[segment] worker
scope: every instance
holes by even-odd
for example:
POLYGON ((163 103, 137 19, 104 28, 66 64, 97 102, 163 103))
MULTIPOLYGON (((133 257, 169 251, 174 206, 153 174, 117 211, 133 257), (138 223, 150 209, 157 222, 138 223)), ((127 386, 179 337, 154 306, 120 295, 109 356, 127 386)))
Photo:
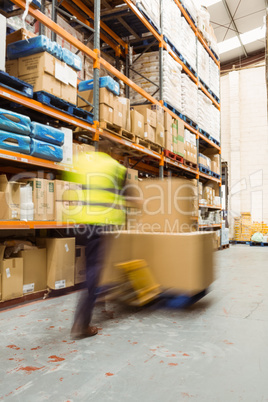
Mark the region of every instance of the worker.
MULTIPOLYGON (((79 244, 85 244, 86 264, 86 278, 87 292, 81 295, 76 308, 73 325, 71 331, 71 335, 74 339, 93 336, 98 333, 97 326, 90 326, 95 300, 95 294, 104 261, 105 251, 105 243, 103 237, 103 233, 116 225, 118 227, 125 223, 125 218, 124 197, 122 193, 126 182, 126 175, 127 169, 107 154, 103 152, 91 152, 89 153, 81 153, 78 157, 74 165, 76 173, 68 172, 67 177, 68 181, 82 184, 82 190, 69 191, 65 195, 64 199, 69 201, 69 208, 64 220, 70 220, 78 224, 84 224, 82 237, 77 230, 76 237, 79 244)), ((107 142, 105 146, 107 150, 107 142)))

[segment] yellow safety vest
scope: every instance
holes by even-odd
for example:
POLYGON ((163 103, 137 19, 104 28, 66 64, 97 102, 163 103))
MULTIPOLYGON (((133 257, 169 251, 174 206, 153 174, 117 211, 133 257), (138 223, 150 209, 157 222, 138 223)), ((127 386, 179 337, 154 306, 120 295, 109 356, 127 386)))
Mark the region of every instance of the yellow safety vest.
POLYGON ((64 175, 69 181, 77 184, 70 187, 72 188, 64 192, 63 200, 66 201, 63 214, 63 221, 73 221, 77 223, 100 225, 122 225, 125 221, 125 207, 124 198, 121 194, 125 182, 126 174, 126 168, 120 164, 107 154, 99 152, 81 153, 74 167, 77 173, 69 172, 64 175))

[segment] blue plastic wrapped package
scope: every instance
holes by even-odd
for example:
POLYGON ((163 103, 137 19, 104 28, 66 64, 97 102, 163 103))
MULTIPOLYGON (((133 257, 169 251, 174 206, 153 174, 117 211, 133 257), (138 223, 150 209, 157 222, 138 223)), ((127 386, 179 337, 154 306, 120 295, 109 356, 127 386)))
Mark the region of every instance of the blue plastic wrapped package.
POLYGON ((32 156, 57 162, 60 162, 63 158, 63 149, 57 145, 51 144, 31 138, 31 146, 30 153, 32 156))
MULTIPOLYGON (((109 76, 104 76, 106 77, 101 77, 99 80, 99 84, 100 88, 106 88, 112 92, 116 95, 119 96, 120 92, 120 87, 119 83, 109 76)), ((93 80, 86 80, 88 81, 83 81, 79 83, 78 87, 78 91, 81 92, 94 89, 93 88, 93 80)))
POLYGON ((0 109, 0 129, 2 130, 20 134, 29 135, 31 130, 31 121, 29 117, 10 111, 4 109, 0 109))
POLYGON ((51 44, 49 52, 50 53, 55 57, 60 60, 63 60, 63 50, 61 46, 61 45, 56 42, 51 42, 51 44))
POLYGON ((64 133, 60 130, 50 126, 41 124, 36 122, 32 122, 31 126, 31 130, 30 137, 39 140, 52 144, 62 146, 64 142, 64 133))
POLYGON ((71 52, 70 50, 63 48, 62 51, 62 60, 67 64, 73 68, 77 71, 81 71, 82 67, 82 62, 81 58, 77 55, 71 52))
POLYGON ((7 46, 7 58, 10 59, 15 59, 32 55, 38 53, 46 51, 50 53, 51 53, 52 46, 51 42, 49 38, 43 35, 40 35, 29 39, 16 42, 12 43, 7 46))
POLYGON ((11 133, 6 131, 0 130, 0 148, 3 149, 9 150, 15 152, 27 154, 30 154, 30 146, 31 138, 28 136, 17 134, 11 133))

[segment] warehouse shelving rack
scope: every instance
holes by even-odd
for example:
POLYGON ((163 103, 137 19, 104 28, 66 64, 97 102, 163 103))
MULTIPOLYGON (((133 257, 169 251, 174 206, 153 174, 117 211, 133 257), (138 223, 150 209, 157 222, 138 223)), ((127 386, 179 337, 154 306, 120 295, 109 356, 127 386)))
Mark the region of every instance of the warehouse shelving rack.
MULTIPOLYGON (((217 179, 165 157, 162 153, 160 154, 99 128, 99 113, 98 81, 100 66, 102 66, 114 76, 139 93, 148 101, 154 104, 162 106, 172 117, 178 119, 178 115, 164 106, 162 101, 158 101, 105 60, 100 53, 100 39, 113 49, 117 58, 121 56, 126 59, 126 71, 129 65, 129 44, 122 39, 104 23, 100 21, 100 0, 94 0, 94 13, 80 0, 73 0, 75 8, 65 0, 58 3, 81 22, 92 30, 93 26, 90 20, 94 20, 94 50, 92 50, 63 29, 39 10, 29 6, 29 14, 42 24, 66 40, 80 51, 94 60, 94 124, 90 125, 82 120, 76 118, 18 94, 13 91, 0 86, 0 97, 15 102, 75 127, 83 129, 94 142, 97 150, 100 136, 110 139, 119 149, 123 150, 124 155, 128 155, 130 161, 136 162, 136 157, 140 158, 139 168, 162 177, 171 171, 175 174, 183 174, 198 180, 209 180, 221 184, 221 180, 217 179), (76 9, 78 8, 89 17, 90 22, 76 9), (145 161, 150 160, 150 167, 145 161)), ((124 0, 128 9, 144 26, 158 42, 158 46, 161 53, 165 48, 170 54, 182 67, 185 72, 211 100, 220 111, 220 106, 207 90, 192 73, 188 68, 168 46, 164 39, 130 0, 124 0)), ((25 157, 5 150, 0 157, 4 160, 12 160, 22 164, 28 164, 42 167, 48 170, 69 170, 69 167, 25 155, 25 157)), ((174 0, 195 33, 197 38, 203 45, 218 66, 218 61, 182 6, 179 0, 174 0)), ((221 153, 220 147, 186 122, 183 121, 185 127, 195 134, 197 139, 201 140, 208 146, 214 148, 216 153, 221 153)), ((27 3, 23 0, 12 0, 14 4, 24 10, 27 3)), ((45 227, 46 222, 36 224, 45 227)), ((53 223, 48 222, 48 227, 53 227, 53 223)), ((22 224, 17 226, 21 228, 27 227, 22 224)), ((54 222, 56 228, 59 224, 54 222)), ((54 7, 57 2, 53 1, 54 7)), ((160 84, 160 94, 162 89, 160 84)))

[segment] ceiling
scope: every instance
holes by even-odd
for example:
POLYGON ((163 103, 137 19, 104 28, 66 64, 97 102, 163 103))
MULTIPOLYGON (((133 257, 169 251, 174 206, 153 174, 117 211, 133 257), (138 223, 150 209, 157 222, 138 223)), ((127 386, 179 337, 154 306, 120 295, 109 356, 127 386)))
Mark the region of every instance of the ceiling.
MULTIPOLYGON (((239 41, 240 35, 257 28, 264 26, 265 22, 266 9, 268 0, 220 0, 217 3, 207 7, 210 14, 211 25, 213 26, 218 43, 224 42, 236 37, 238 39, 232 39, 235 41, 239 41)), ((255 53, 262 52, 265 48, 265 37, 254 41, 245 45, 238 43, 238 47, 220 54, 221 64, 227 63, 231 61, 238 61, 255 53)), ((228 42, 224 44, 227 45, 228 42)))

